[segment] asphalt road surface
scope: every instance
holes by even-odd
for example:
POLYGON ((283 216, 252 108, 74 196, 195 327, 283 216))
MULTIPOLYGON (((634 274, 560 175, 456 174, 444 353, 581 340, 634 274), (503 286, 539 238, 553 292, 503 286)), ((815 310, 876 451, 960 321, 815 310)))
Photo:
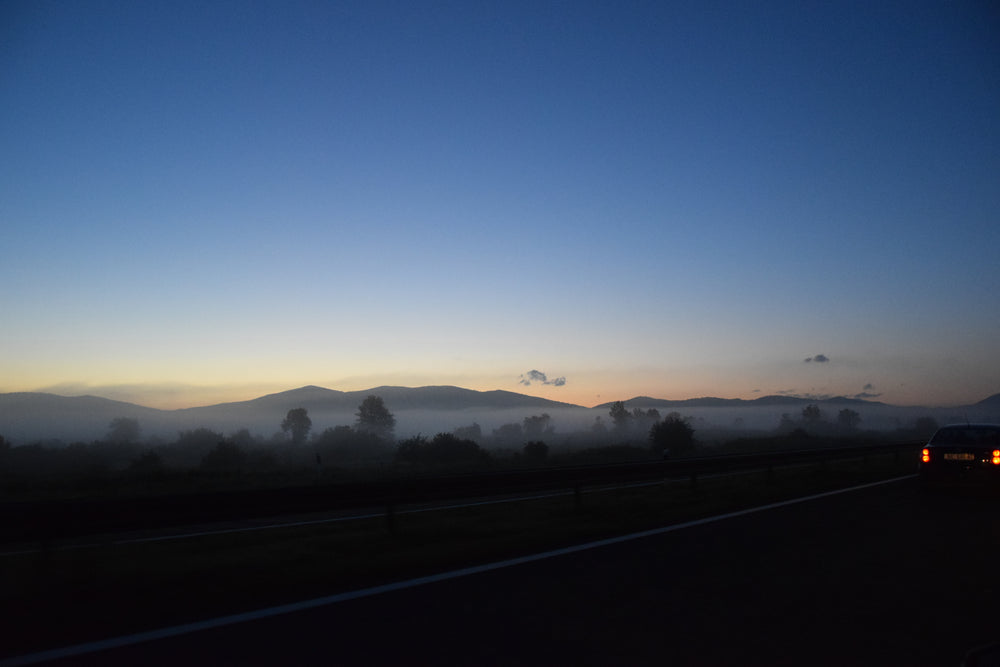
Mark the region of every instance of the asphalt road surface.
POLYGON ((567 555, 278 616, 75 657, 58 664, 480 665, 959 665, 966 650, 1000 639, 1000 614, 996 606, 1000 568, 1000 501, 969 496, 919 496, 913 479, 795 504, 567 555))

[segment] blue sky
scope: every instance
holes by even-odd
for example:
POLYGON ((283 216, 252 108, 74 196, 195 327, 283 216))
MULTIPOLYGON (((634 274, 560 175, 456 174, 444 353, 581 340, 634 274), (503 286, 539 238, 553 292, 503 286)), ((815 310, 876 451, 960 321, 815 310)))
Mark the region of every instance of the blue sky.
POLYGON ((636 396, 866 395, 902 405, 953 405, 977 401, 1000 390, 1000 15, 989 3, 795 2, 762 3, 6 2, 0 12, 0 391, 89 392, 168 408, 238 399, 309 384, 351 391, 385 384, 513 390, 586 405, 636 396), (521 383, 533 369, 565 384, 521 383))

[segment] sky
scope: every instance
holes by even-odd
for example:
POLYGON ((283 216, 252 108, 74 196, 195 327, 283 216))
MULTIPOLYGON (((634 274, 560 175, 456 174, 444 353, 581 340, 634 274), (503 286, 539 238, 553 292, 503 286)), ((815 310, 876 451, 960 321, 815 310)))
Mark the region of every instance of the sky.
POLYGON ((990 2, 583 2, 256 2, 7 1, 0 7, 0 390, 100 395, 156 407, 179 407, 245 399, 310 384, 348 391, 387 385, 445 385, 514 391, 587 406, 644 395, 658 398, 855 395, 898 405, 946 406, 973 403, 1000 391, 1000 15, 990 2))

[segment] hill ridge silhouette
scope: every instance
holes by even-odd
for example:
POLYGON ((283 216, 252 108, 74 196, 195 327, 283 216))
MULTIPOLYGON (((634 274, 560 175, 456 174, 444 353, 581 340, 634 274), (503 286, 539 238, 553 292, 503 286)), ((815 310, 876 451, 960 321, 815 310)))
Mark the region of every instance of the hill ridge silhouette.
MULTIPOLYGON (((550 413, 562 429, 572 421, 576 428, 590 428, 596 417, 605 418, 613 401, 589 407, 503 390, 473 390, 450 385, 407 387, 387 385, 354 391, 341 391, 312 384, 247 400, 176 409, 160 409, 93 395, 67 396, 42 392, 17 392, 0 394, 0 435, 18 444, 51 440, 75 442, 101 439, 107 435, 111 420, 121 417, 137 419, 144 435, 171 438, 180 431, 204 427, 227 433, 246 427, 263 436, 276 432, 284 415, 292 408, 305 408, 313 418, 315 430, 354 423, 356 409, 368 395, 382 396, 389 410, 401 418, 400 432, 439 432, 480 421, 485 429, 541 413, 550 413)), ((673 400, 638 396, 623 401, 628 408, 658 409, 661 413, 733 409, 737 410, 758 409, 776 423, 781 413, 796 413, 806 404, 817 403, 830 415, 846 407, 861 412, 864 425, 887 424, 885 411, 898 412, 898 420, 910 419, 914 411, 933 411, 941 421, 962 418, 967 414, 980 415, 990 421, 1000 421, 1000 393, 973 405, 944 408, 890 405, 856 398, 834 397, 824 399, 777 395, 765 396, 750 400, 707 397, 673 400)), ((734 416, 714 423, 722 428, 733 423, 734 416)))

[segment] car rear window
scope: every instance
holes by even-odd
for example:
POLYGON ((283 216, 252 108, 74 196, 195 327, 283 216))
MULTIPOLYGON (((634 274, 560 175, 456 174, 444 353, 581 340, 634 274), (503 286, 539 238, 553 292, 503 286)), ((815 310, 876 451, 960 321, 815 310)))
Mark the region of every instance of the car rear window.
POLYGON ((941 429, 932 437, 931 444, 964 445, 995 445, 1000 446, 1000 429, 992 428, 962 427, 964 428, 951 428, 941 429))

